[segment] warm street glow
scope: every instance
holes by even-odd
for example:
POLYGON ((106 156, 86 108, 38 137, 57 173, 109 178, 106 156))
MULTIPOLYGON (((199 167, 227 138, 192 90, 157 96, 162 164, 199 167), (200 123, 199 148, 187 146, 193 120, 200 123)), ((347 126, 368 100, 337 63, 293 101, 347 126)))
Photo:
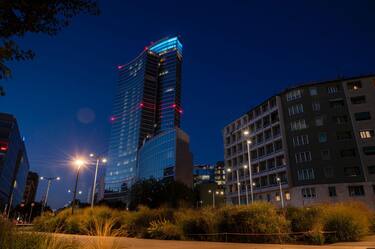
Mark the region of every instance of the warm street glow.
POLYGON ((231 172, 231 169, 229 168, 228 167, 227 172, 231 172))
POLYGON ((106 163, 107 161, 106 157, 105 159, 104 157, 102 160, 102 163, 106 163))
POLYGON ((247 144, 251 144, 253 142, 251 140, 247 140, 247 144))
POLYGON ((249 134, 249 131, 247 130, 246 130, 242 133, 246 136, 250 135, 249 134))
POLYGON ((62 178, 58 177, 57 176, 56 180, 60 180, 62 178))
POLYGON ((78 158, 74 160, 74 164, 76 165, 78 169, 84 165, 86 163, 84 159, 80 158, 78 158))

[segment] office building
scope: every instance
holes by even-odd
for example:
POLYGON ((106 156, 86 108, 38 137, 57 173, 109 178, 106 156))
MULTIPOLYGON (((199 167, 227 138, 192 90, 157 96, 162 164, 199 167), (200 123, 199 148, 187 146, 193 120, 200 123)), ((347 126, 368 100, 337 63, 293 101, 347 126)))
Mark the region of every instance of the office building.
POLYGON ((12 114, 0 113, 0 207, 2 211, 9 206, 14 207, 22 202, 27 176, 29 169, 29 164, 24 142, 21 136, 16 119, 12 114))
POLYGON ((30 204, 34 202, 37 191, 39 180, 39 176, 37 173, 30 171, 29 171, 27 175, 27 177, 25 189, 23 198, 23 202, 26 204, 30 204))
POLYGON ((189 138, 180 128, 180 121, 183 111, 181 105, 181 79, 182 57, 182 45, 178 37, 172 37, 163 39, 150 45, 143 50, 140 55, 127 64, 118 66, 119 76, 117 91, 114 102, 113 114, 111 118, 112 126, 109 153, 110 162, 107 168, 105 179, 105 199, 109 200, 126 202, 128 190, 134 182, 142 178, 149 177, 161 178, 166 177, 181 181, 188 185, 192 183, 191 167, 192 157, 188 148, 189 138), (152 162, 153 158, 159 161, 157 165, 152 162))
POLYGON ((243 204, 251 200, 251 187, 253 187, 254 199, 269 201, 281 206, 281 198, 287 205, 302 206, 317 203, 335 202, 352 200, 366 202, 371 208, 375 208, 375 177, 375 142, 374 138, 375 116, 375 75, 364 76, 310 83, 288 88, 256 106, 224 128, 223 132, 225 155, 225 165, 227 173, 227 202, 234 204, 243 204), (251 168, 253 186, 250 185, 247 142, 249 141, 251 168), (282 197, 279 189, 281 183, 282 197))

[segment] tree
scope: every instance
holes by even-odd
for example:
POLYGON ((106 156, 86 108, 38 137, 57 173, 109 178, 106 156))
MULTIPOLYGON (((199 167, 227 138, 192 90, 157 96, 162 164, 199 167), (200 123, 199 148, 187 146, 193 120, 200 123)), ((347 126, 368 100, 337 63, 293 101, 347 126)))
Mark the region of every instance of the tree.
POLYGON ((34 58, 34 52, 30 49, 22 50, 14 39, 21 38, 28 33, 41 33, 53 36, 57 34, 62 29, 70 24, 72 18, 82 13, 92 15, 99 15, 99 10, 96 0, 0 0, 0 37, 1 41, 0 48, 0 79, 8 78, 11 74, 11 70, 4 64, 8 61, 15 60, 26 60, 34 58))
POLYGON ((150 179, 140 180, 134 183, 130 191, 130 203, 129 207, 132 211, 141 205, 146 206, 150 208, 157 208, 161 206, 166 206, 174 208, 177 208, 181 206, 193 206, 195 202, 195 195, 192 189, 188 187, 183 183, 171 180, 157 180, 153 178, 150 179))

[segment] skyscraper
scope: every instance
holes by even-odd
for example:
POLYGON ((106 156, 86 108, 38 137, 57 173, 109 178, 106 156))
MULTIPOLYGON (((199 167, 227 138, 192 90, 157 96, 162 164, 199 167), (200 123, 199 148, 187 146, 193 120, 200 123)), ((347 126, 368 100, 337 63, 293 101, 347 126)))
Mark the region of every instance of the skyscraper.
MULTIPOLYGON (((140 148, 143 147, 143 154, 152 157, 156 154, 166 158, 171 157, 171 152, 177 153, 171 165, 164 160, 159 163, 159 167, 177 167, 178 158, 191 156, 188 147, 189 140, 186 134, 182 135, 182 131, 179 128, 182 111, 181 104, 181 79, 182 57, 182 45, 178 37, 168 37, 152 44, 144 49, 136 58, 127 64, 118 66, 119 74, 119 79, 113 108, 112 125, 109 153, 110 163, 106 171, 105 184, 105 199, 125 201, 126 195, 129 188, 140 176, 144 178, 143 170, 147 171, 151 164, 150 160, 142 160, 143 164, 139 167, 140 148), (165 135, 175 133, 173 141, 186 141, 187 149, 176 149, 181 143, 171 142, 167 145, 168 149, 156 146, 155 139, 162 139, 165 135), (162 148, 166 153, 161 152, 162 148), (181 135, 184 139, 179 139, 181 135), (167 149, 170 153, 166 154, 167 149)), ((160 178, 160 174, 147 176, 160 178)))

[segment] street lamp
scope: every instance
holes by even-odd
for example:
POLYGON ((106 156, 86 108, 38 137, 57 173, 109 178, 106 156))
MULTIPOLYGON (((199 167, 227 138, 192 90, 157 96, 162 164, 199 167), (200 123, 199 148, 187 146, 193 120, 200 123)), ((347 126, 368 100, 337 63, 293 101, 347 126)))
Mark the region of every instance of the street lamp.
POLYGON ((81 158, 76 158, 73 163, 77 168, 77 173, 76 177, 75 186, 73 194, 72 205, 72 215, 74 214, 75 202, 77 191, 78 180, 79 178, 80 168, 84 166, 86 164, 85 160, 81 158))
POLYGON ((250 144, 251 146, 252 142, 249 138, 250 134, 251 133, 247 130, 246 129, 243 133, 244 136, 248 138, 246 141, 248 154, 248 166, 250 182, 250 187, 251 201, 252 205, 254 201, 253 188, 252 171, 251 161, 250 148, 250 144))
POLYGON ((60 181, 61 178, 59 177, 46 177, 42 176, 41 175, 40 180, 47 180, 48 182, 46 191, 45 196, 42 207, 42 213, 44 212, 45 206, 46 208, 49 192, 52 182, 53 181, 55 180, 60 181))
POLYGON ((277 177, 276 179, 279 184, 280 195, 281 201, 281 207, 284 208, 284 204, 283 195, 281 181, 280 177, 277 177))
POLYGON ((224 195, 224 191, 214 191, 210 189, 209 188, 208 193, 212 193, 212 205, 214 209, 215 207, 215 195, 224 195))
MULTIPOLYGON (((107 161, 107 159, 103 157, 97 156, 99 157, 96 157, 96 167, 95 172, 93 185, 92 189, 91 204, 91 208, 93 208, 94 204, 96 185, 98 170, 100 160, 104 165, 107 161)), ((92 158, 95 157, 95 156, 92 152, 89 156, 92 158)))
MULTIPOLYGON (((237 182, 237 189, 238 201, 238 205, 240 205, 240 188, 239 190, 240 184, 239 179, 238 168, 236 171, 236 176, 237 180, 236 184, 237 182)), ((232 170, 233 169, 229 168, 228 167, 227 172, 231 172, 232 170)))
POLYGON ((34 201, 32 204, 31 202, 31 208, 29 216, 29 223, 31 223, 31 220, 33 209, 35 205, 34 201))
MULTIPOLYGON (((246 204, 248 205, 249 204, 249 200, 248 195, 249 197, 248 192, 248 187, 246 182, 245 180, 245 185, 246 199, 246 204)), ((243 168, 246 169, 249 167, 247 165, 243 165, 243 168)))

